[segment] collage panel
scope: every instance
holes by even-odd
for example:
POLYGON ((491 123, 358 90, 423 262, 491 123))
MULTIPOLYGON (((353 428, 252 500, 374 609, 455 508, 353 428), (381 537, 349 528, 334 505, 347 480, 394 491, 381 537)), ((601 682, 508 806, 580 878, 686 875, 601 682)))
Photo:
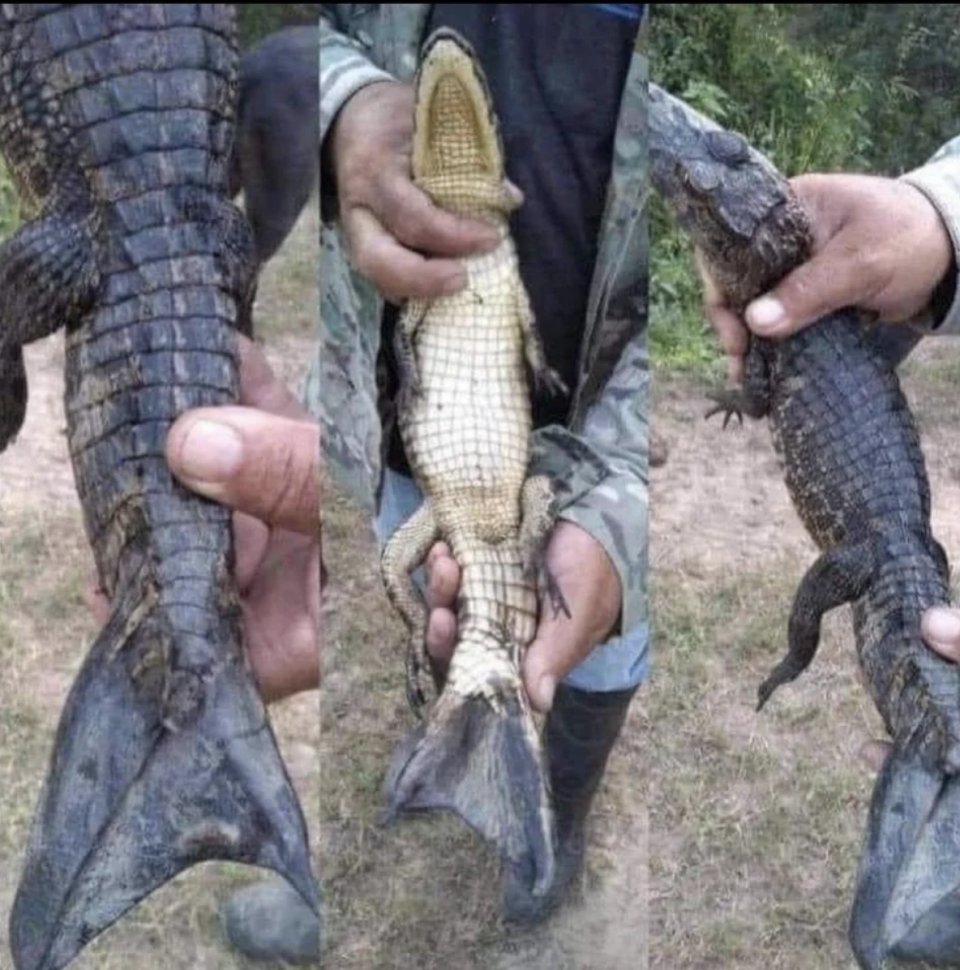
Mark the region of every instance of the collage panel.
POLYGON ((879 968, 883 966, 955 966, 960 958, 960 924, 955 729, 960 683, 957 612, 934 610, 951 602, 951 567, 958 549, 955 407, 958 368, 957 259, 960 195, 955 8, 951 5, 657 5, 651 22, 650 165, 657 200, 651 206, 651 301, 652 427, 659 453, 651 474, 651 595, 655 634, 649 716, 651 965, 658 968, 879 968))
POLYGON ((649 631, 646 599, 647 449, 646 13, 645 5, 384 5, 325 5, 321 28, 321 372, 325 589, 321 748, 321 851, 326 919, 324 961, 339 968, 631 968, 647 965, 647 834, 645 708, 649 631))
POLYGON ((0 964, 4 970, 239 969, 265 965, 258 956, 316 966, 319 954, 318 653, 320 582, 318 500, 319 428, 309 390, 316 387, 318 280, 318 10, 307 5, 94 5, 7 5, 0 14, 0 662, 0 964))

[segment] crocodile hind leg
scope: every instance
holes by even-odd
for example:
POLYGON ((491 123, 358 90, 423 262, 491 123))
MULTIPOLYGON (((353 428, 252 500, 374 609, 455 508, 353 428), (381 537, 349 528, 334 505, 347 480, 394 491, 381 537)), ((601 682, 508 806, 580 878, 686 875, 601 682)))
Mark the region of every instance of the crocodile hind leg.
POLYGON ((773 670, 759 688, 757 711, 761 710, 775 690, 780 686, 795 679, 808 667, 815 655, 819 642, 821 621, 826 612, 862 596, 876 571, 877 557, 873 540, 868 539, 852 545, 839 547, 822 554, 805 575, 796 594, 788 626, 789 650, 787 655, 773 670))
POLYGON ((546 563, 546 549, 549 536, 555 522, 555 496, 551 480, 545 474, 526 478, 521 495, 522 516, 518 542, 525 574, 529 577, 536 575, 551 604, 555 617, 562 613, 570 618, 571 612, 558 583, 546 563))
POLYGON ((22 351, 24 345, 51 335, 61 327, 75 324, 92 303, 99 282, 88 217, 68 217, 55 212, 24 226, 0 247, 0 403, 0 451, 4 450, 18 433, 24 420, 28 394, 22 351))
POLYGON ((441 538, 430 502, 426 499, 418 510, 392 535, 386 544, 381 557, 381 573, 388 597, 404 620, 410 632, 407 656, 407 696, 412 708, 418 711, 426 702, 420 683, 420 675, 427 660, 425 642, 428 618, 427 607, 411 577, 411 572, 423 562, 432 544, 441 538))
POLYGON ((767 416, 770 408, 771 390, 770 378, 766 357, 761 345, 752 339, 745 360, 744 380, 741 388, 715 392, 708 395, 708 399, 714 402, 714 406, 705 415, 705 420, 719 413, 724 413, 723 429, 725 429, 734 415, 742 425, 744 414, 753 419, 759 420, 767 416))

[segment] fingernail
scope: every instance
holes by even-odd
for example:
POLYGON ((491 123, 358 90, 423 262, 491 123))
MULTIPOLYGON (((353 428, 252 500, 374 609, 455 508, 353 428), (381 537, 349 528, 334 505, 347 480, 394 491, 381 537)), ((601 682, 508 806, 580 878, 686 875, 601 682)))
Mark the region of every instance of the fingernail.
POLYGON ((198 482, 222 482, 237 471, 242 460, 243 442, 238 433, 229 426, 206 420, 199 420, 194 423, 184 438, 179 457, 180 470, 183 475, 198 482))
POLYGON ((746 310, 746 318, 749 325, 758 330, 769 330, 783 323, 786 318, 786 312, 781 302, 774 297, 764 296, 753 302, 746 310))
POLYGON ((953 610, 938 607, 930 610, 924 618, 924 625, 927 638, 943 644, 954 644, 960 640, 960 614, 953 610))

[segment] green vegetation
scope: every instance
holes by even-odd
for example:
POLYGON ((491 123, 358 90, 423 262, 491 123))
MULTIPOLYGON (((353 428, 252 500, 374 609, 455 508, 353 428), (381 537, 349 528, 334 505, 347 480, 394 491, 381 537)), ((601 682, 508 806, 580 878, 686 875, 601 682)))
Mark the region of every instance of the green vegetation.
MULTIPOLYGON (((653 80, 728 128, 742 132, 789 176, 807 172, 866 172, 896 176, 925 162, 939 146, 960 133, 960 112, 955 92, 960 89, 960 20, 953 5, 658 4, 652 11, 650 61, 653 80)), ((658 204, 652 208, 651 350, 656 365, 665 369, 711 371, 718 360, 715 342, 703 323, 700 288, 684 241, 658 204)))
POLYGON ((287 26, 318 23, 322 4, 241 4, 236 6, 241 46, 244 50, 264 37, 287 26))

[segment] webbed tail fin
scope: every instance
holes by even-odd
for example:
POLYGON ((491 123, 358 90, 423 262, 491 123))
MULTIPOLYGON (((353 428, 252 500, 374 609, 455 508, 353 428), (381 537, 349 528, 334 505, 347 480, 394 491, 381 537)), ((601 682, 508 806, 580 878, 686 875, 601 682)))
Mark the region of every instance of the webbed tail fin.
MULTIPOLYGON (((233 861, 272 869, 284 876, 310 906, 319 911, 318 887, 311 870, 306 824, 251 675, 243 667, 239 645, 226 649, 212 669, 187 673, 191 703, 171 721, 169 694, 171 664, 163 643, 169 642, 169 630, 158 610, 117 610, 91 650, 70 693, 59 726, 48 776, 37 810, 23 873, 10 920, 10 941, 17 970, 59 970, 69 964, 86 945, 147 896, 188 867, 207 860, 233 861)), ((239 635, 239 628, 230 624, 224 635, 239 635)))
POLYGON ((517 692, 503 693, 495 706, 482 696, 465 697, 448 689, 442 693, 427 717, 407 736, 397 749, 386 780, 387 822, 392 822, 400 813, 430 810, 449 810, 456 813, 480 835, 494 843, 504 856, 535 874, 533 892, 538 896, 546 893, 554 879, 554 850, 553 817, 537 732, 529 709, 517 692))

